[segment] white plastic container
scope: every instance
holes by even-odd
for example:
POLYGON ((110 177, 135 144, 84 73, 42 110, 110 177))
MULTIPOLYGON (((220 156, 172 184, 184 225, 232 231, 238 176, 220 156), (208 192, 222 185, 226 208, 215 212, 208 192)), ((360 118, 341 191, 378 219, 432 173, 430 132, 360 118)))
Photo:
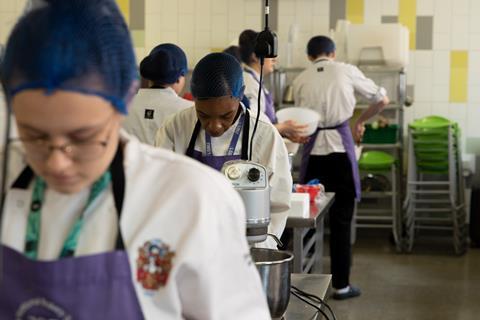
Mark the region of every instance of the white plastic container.
POLYGON ((279 122, 284 122, 289 120, 293 120, 299 124, 308 125, 305 136, 308 136, 314 133, 318 126, 319 116, 317 112, 310 109, 299 107, 290 107, 279 110, 276 114, 279 122))

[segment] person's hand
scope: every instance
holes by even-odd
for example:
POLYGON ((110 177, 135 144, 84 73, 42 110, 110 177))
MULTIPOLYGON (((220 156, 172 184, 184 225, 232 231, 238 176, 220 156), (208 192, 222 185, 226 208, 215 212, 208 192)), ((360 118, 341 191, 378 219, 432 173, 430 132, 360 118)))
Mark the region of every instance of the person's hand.
POLYGON ((363 122, 356 122, 353 128, 353 136, 354 140, 356 143, 360 143, 362 140, 365 130, 365 126, 363 122))
POLYGON ((304 143, 308 142, 309 138, 306 134, 306 130, 309 125, 301 125, 296 122, 291 120, 286 121, 275 125, 281 136, 287 138, 293 142, 304 143))

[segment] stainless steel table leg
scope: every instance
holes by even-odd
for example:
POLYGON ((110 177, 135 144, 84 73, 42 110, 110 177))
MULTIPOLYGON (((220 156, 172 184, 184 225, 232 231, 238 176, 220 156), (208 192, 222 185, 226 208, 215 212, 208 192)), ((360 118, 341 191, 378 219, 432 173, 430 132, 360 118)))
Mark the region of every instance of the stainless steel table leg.
POLYGON ((293 238, 294 236, 293 249, 294 256, 293 265, 293 272, 296 273, 303 273, 303 260, 304 256, 303 247, 303 228, 293 228, 293 238))
POLYGON ((324 219, 322 218, 318 222, 316 228, 316 233, 315 235, 316 239, 315 248, 315 261, 312 272, 315 273, 321 274, 322 273, 323 265, 323 249, 324 241, 323 243, 324 231, 324 219))

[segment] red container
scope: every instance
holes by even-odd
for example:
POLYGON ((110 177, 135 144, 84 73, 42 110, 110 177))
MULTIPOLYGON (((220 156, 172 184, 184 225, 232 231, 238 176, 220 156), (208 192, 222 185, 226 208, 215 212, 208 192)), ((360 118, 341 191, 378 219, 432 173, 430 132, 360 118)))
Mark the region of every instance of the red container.
POLYGON ((306 185, 296 184, 295 187, 295 192, 300 193, 308 193, 310 196, 310 203, 314 203, 316 198, 319 193, 323 191, 323 187, 320 185, 306 185))

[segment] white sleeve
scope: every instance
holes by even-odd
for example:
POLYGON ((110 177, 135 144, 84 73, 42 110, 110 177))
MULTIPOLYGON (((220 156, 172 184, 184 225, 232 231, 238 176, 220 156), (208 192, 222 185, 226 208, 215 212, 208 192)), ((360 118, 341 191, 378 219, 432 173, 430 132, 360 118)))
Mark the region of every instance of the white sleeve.
POLYGON ((186 319, 209 320, 235 319, 242 320, 270 320, 268 307, 257 269, 252 261, 245 235, 246 221, 243 203, 237 193, 224 181, 212 180, 220 186, 214 190, 223 192, 216 192, 199 203, 198 224, 201 228, 196 228, 190 236, 190 243, 186 244, 195 258, 181 268, 176 278, 179 286, 178 290, 181 296, 183 315, 186 319), (199 257, 197 252, 210 253, 199 257))
POLYGON ((355 92, 356 92, 366 99, 371 103, 377 103, 381 101, 387 94, 385 88, 377 86, 372 80, 368 78, 355 66, 350 66, 350 74, 354 88, 355 92))
POLYGON ((175 115, 172 115, 167 119, 162 127, 157 131, 154 146, 159 147, 170 150, 175 151, 175 130, 174 121, 175 115))
MULTIPOLYGON (((271 222, 269 226, 269 233, 275 234, 279 239, 285 228, 287 217, 286 211, 290 208, 291 193, 292 187, 292 177, 286 147, 278 131, 269 123, 267 128, 264 122, 263 132, 262 136, 256 139, 257 143, 254 150, 254 159, 260 163, 266 165, 269 171, 271 222)), ((276 248, 275 242, 271 239, 267 239, 267 243, 266 247, 272 248, 276 248)))

